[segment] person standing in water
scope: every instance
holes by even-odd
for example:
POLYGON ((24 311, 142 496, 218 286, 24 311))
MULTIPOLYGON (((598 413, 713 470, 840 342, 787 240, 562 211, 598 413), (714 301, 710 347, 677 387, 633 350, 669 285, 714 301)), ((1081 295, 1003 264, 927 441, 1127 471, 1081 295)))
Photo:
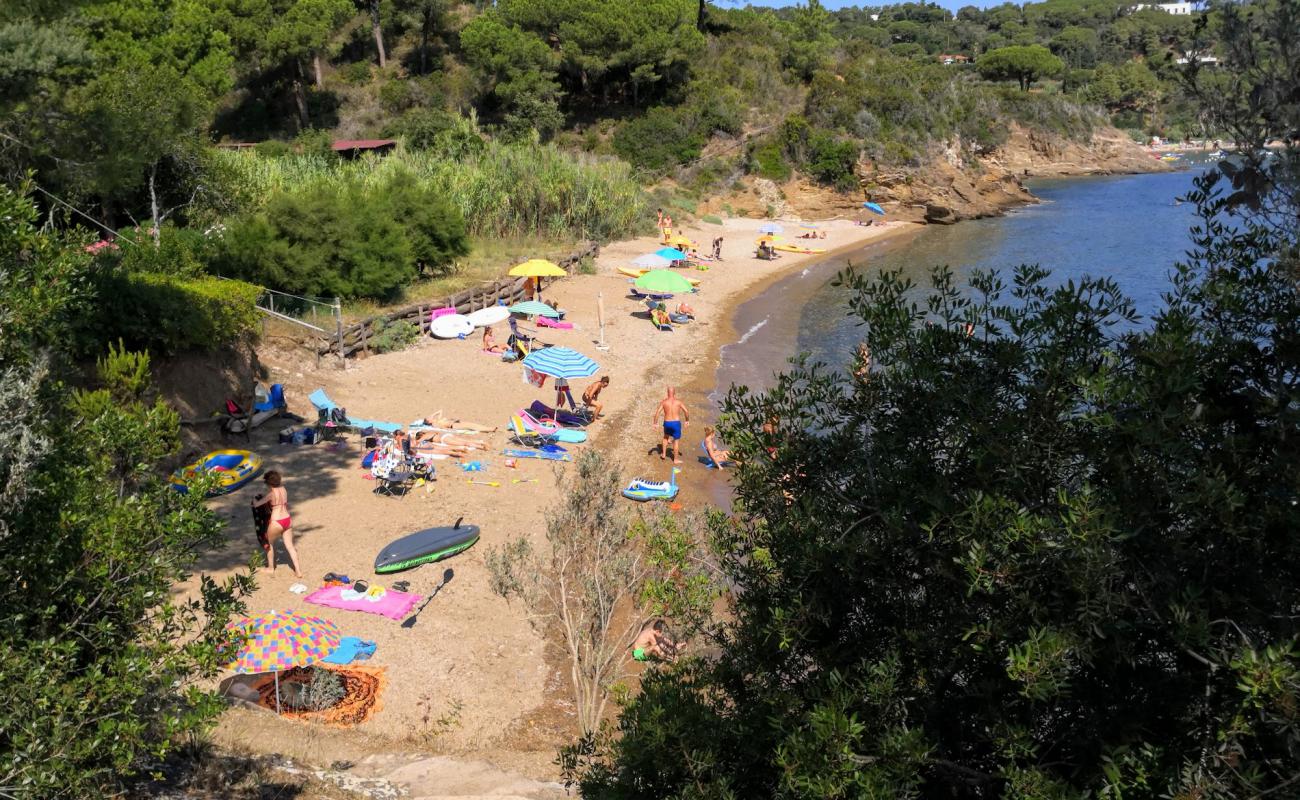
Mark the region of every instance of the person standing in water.
POLYGON ((263 545, 267 558, 268 566, 273 573, 275 569, 275 554, 274 545, 276 537, 283 537, 285 548, 289 556, 295 576, 299 578, 303 577, 293 539, 291 516, 287 501, 287 490, 283 487, 281 474, 274 469, 264 474, 264 480, 270 490, 266 495, 255 498, 250 505, 254 507, 269 505, 271 513, 265 541, 263 545))
POLYGON ((663 432, 660 459, 666 458, 670 442, 672 447, 674 464, 681 464, 679 449, 683 426, 689 424, 689 412, 686 406, 676 397, 675 388, 670 386, 666 392, 666 396, 656 408, 652 421, 657 424, 662 416, 663 422, 663 432))

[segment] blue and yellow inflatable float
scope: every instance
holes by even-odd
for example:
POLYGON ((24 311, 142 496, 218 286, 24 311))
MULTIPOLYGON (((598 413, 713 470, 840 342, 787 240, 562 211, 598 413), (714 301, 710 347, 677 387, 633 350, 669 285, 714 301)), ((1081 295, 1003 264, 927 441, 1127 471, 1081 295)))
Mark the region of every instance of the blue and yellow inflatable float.
POLYGON ((216 475, 216 485, 208 492, 207 496, 214 496, 228 493, 237 490, 255 478, 262 471, 262 459, 252 452, 243 450, 218 450, 207 454, 197 461, 175 472, 170 481, 172 488, 183 493, 188 492, 188 483, 203 472, 216 475))

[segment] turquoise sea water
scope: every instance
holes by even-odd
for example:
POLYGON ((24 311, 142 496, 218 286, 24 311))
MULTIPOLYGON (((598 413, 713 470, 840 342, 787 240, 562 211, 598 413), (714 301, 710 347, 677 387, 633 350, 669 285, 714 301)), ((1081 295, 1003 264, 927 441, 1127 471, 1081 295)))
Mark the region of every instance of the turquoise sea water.
POLYGON ((1193 206, 1176 200, 1190 190, 1197 171, 1191 169, 1171 173, 1044 180, 1029 184, 1042 203, 1016 210, 1003 217, 964 222, 951 226, 929 226, 913 237, 874 246, 790 276, 738 309, 735 321, 743 339, 724 349, 712 400, 716 403, 733 382, 760 389, 770 384, 775 371, 783 369, 787 358, 802 351, 832 366, 845 365, 861 337, 855 320, 847 315, 848 291, 831 285, 833 275, 848 263, 865 270, 901 269, 919 285, 926 285, 933 265, 949 265, 959 276, 976 268, 1009 270, 1020 263, 1037 263, 1051 270, 1051 281, 1061 283, 1087 275, 1113 277, 1146 318, 1160 309, 1173 263, 1184 259, 1190 244, 1188 230, 1195 223, 1193 206))

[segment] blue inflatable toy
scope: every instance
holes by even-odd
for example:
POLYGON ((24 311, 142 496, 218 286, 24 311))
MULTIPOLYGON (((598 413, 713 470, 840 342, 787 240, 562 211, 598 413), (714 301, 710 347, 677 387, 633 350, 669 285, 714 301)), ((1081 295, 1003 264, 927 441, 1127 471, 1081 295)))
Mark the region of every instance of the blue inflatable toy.
POLYGON ((677 496, 679 488, 676 482, 676 477, 681 468, 673 467, 669 481, 663 482, 650 482, 639 478, 633 479, 622 492, 624 497, 639 502, 645 502, 653 500, 672 500, 677 496))

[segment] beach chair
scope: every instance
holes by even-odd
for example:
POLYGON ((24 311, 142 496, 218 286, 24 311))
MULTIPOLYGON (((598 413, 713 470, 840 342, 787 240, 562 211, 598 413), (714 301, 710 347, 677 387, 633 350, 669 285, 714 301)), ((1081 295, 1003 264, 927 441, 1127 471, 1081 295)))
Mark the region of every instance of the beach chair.
POLYGON ((551 438, 528 428, 520 416, 511 416, 508 426, 508 431, 513 441, 525 447, 540 449, 554 442, 551 438))
POLYGON ((371 469, 375 484, 373 494, 399 498, 407 493, 416 476, 415 470, 400 460, 388 455, 377 458, 371 469))
POLYGON ((329 398, 323 389, 317 389, 307 398, 317 410, 319 420, 317 425, 350 428, 360 431, 370 429, 390 435, 401 428, 401 424, 359 418, 349 415, 329 398), (333 413, 337 409, 339 414, 333 413))
POLYGON ((584 431, 569 429, 545 424, 533 416, 526 410, 521 410, 518 416, 526 430, 547 437, 547 441, 571 444, 580 444, 587 441, 588 434, 584 431))

